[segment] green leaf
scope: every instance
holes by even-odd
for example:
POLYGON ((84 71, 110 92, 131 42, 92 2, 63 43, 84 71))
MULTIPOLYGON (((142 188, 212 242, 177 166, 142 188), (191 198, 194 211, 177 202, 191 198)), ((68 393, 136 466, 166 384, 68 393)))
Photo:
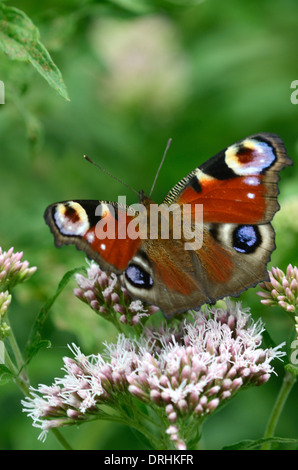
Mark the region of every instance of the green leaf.
POLYGON ((31 346, 28 348, 26 360, 24 364, 21 369, 21 370, 28 365, 28 364, 31 360, 41 349, 50 348, 51 346, 51 342, 48 340, 37 340, 33 342, 32 342, 31 346))
POLYGON ((29 339, 27 344, 26 353, 26 357, 25 366, 40 349, 45 347, 49 347, 49 341, 41 339, 41 332, 50 310, 56 300, 61 293, 75 274, 81 272, 86 273, 86 267, 78 267, 66 273, 61 280, 54 295, 49 299, 46 302, 41 309, 33 325, 29 339))
POLYGON ((265 443, 271 443, 290 444, 297 445, 298 443, 298 439, 285 438, 277 437, 273 437, 271 438, 264 438, 256 440, 243 440, 229 446, 225 446, 222 450, 251 450, 260 447, 265 443))
POLYGON ((276 344, 271 337, 267 330, 264 330, 262 334, 263 339, 266 345, 266 347, 271 348, 269 347, 273 348, 277 346, 276 344))
POLYGON ((4 365, 5 364, 0 364, 0 385, 4 385, 5 384, 14 378, 14 374, 10 371, 11 370, 4 365))
POLYGON ((8 7, 4 4, 0 2, 0 49, 9 56, 13 60, 29 61, 33 66, 58 93, 64 98, 69 101, 67 90, 60 71, 53 61, 49 53, 45 47, 40 41, 40 36, 38 28, 34 25, 30 19, 25 13, 18 9, 13 7, 8 7))

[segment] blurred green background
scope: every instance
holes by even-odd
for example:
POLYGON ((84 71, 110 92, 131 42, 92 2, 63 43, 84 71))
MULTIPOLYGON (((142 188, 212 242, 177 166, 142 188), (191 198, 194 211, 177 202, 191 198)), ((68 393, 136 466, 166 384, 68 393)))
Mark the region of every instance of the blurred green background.
MULTIPOLYGON (((118 0, 110 1, 80 0, 16 0, 6 3, 24 11, 39 28, 42 41, 61 71, 71 99, 68 103, 52 89, 30 64, 12 61, 0 52, 0 78, 6 85, 6 103, 0 106, 1 161, 0 166, 0 245, 7 251, 11 245, 39 269, 30 281, 14 289, 10 315, 20 345, 24 347, 34 318, 45 301, 54 291, 65 271, 84 264, 84 254, 76 251, 74 247, 55 248, 52 237, 43 219, 44 208, 52 202, 68 199, 93 199, 116 200, 118 195, 126 194, 128 203, 136 202, 135 196, 118 183, 86 162, 81 156, 86 154, 134 188, 149 191, 168 139, 174 139, 152 196, 159 204, 170 188, 190 171, 226 146, 255 132, 264 131, 278 133, 283 139, 291 157, 298 165, 298 106, 291 102, 291 82, 298 79, 298 3, 294 0, 226 0, 186 1, 180 0, 118 0)), ((103 340, 115 340, 115 331, 72 295, 73 281, 55 303, 45 327, 43 337, 51 340, 52 348, 40 351, 31 364, 29 370, 32 385, 52 382, 54 377, 61 375, 62 357, 67 354, 66 344, 75 341, 88 354, 97 352, 103 340)), ((261 438, 281 382, 284 368, 277 362, 276 375, 264 386, 240 393, 227 407, 210 417, 205 424, 203 444, 206 449, 216 449, 242 439, 261 438)), ((21 410, 21 394, 11 382, 0 388, 0 449, 58 449, 59 445, 50 433, 44 444, 36 440, 39 432, 21 410)), ((272 257, 272 265, 285 269, 289 263, 297 264, 298 204, 298 178, 297 165, 282 171, 279 201, 282 209, 274 218, 277 248, 272 257)), ((142 446, 125 426, 101 422, 94 423, 62 431, 76 449, 138 449, 142 446)), ((256 295, 257 287, 240 296, 246 306, 250 306, 255 317, 262 316, 276 344, 289 339, 291 323, 281 310, 264 308, 256 295)), ((298 437, 297 387, 292 392, 279 423, 276 436, 298 437)))

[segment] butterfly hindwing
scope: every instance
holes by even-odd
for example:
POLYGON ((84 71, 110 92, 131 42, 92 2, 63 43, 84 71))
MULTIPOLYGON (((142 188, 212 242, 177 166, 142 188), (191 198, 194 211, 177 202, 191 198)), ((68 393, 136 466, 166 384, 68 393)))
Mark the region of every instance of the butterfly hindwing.
POLYGON ((244 290, 266 279, 268 275, 266 267, 271 255, 272 251, 275 247, 274 238, 274 231, 270 223, 258 225, 215 224, 211 227, 206 228, 207 232, 204 243, 202 248, 196 252, 198 263, 204 266, 204 274, 202 282, 209 297, 214 301, 222 297, 226 296, 228 291, 230 296, 236 297, 244 290))
POLYGON ((183 240, 162 240, 157 244, 149 240, 142 245, 142 260, 139 259, 139 252, 130 262, 141 272, 143 279, 146 272, 152 282, 146 286, 132 286, 126 276, 126 287, 132 296, 136 297, 160 307, 166 316, 170 316, 174 313, 197 307, 204 303, 213 303, 217 300, 228 295, 236 297, 250 286, 254 286, 267 278, 266 266, 269 260, 274 244, 274 232, 271 224, 264 224, 253 228, 235 224, 217 224, 212 227, 205 226, 203 235, 204 241, 203 246, 197 251, 185 251, 183 240))

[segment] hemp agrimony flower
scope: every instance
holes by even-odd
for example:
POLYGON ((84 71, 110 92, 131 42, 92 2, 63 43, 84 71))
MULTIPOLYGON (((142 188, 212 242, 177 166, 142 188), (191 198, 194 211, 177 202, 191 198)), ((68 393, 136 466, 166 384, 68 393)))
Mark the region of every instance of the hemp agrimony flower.
POLYGON ((35 272, 37 268, 33 267, 29 268, 29 264, 28 261, 20 261, 23 255, 23 251, 14 253, 12 246, 6 253, 0 246, 0 291, 5 291, 9 288, 10 289, 17 284, 22 282, 28 279, 35 272))
POLYGON ((211 308, 195 313, 175 327, 165 326, 158 330, 145 328, 139 338, 128 338, 119 333, 117 343, 105 344, 105 351, 101 354, 85 356, 75 344, 71 348, 74 358, 64 357, 64 377, 56 378, 52 386, 40 385, 37 389, 31 388, 31 396, 23 401, 24 410, 33 420, 33 425, 42 429, 41 438, 45 438, 48 429, 80 423, 89 419, 99 418, 115 420, 115 411, 118 420, 135 427, 147 437, 157 436, 157 448, 167 448, 186 449, 199 437, 199 428, 207 416, 226 402, 241 388, 266 383, 274 370, 271 363, 273 359, 282 357, 284 353, 280 351, 281 345, 275 348, 263 349, 261 346, 263 327, 261 320, 254 322, 247 310, 241 308, 241 303, 234 305, 228 303, 225 309, 211 308), (131 422, 131 412, 137 418, 141 401, 147 408, 147 413, 142 413, 142 422, 131 422), (110 405, 111 415, 106 412, 110 405))
POLYGON ((84 302, 88 304, 94 311, 107 319, 114 318, 116 313, 120 315, 119 320, 123 323, 128 323, 132 325, 139 323, 142 317, 147 317, 159 310, 156 306, 148 306, 139 300, 133 300, 124 287, 120 285, 116 275, 113 273, 109 274, 101 270, 97 263, 91 261, 87 270, 87 278, 80 274, 76 274, 76 281, 79 287, 74 289, 75 295, 84 302))
POLYGON ((0 340, 2 340, 9 335, 10 330, 10 326, 8 324, 5 320, 5 315, 6 317, 7 310, 11 302, 11 296, 8 291, 4 291, 6 292, 0 292, 0 340))
POLYGON ((295 323, 297 337, 298 339, 298 268, 289 264, 285 273, 279 268, 273 268, 269 272, 270 281, 261 283, 260 286, 266 292, 261 291, 257 293, 262 298, 261 303, 270 306, 278 305, 286 311, 293 319, 295 323))
POLYGON ((270 281, 261 283, 260 286, 266 292, 258 292, 258 295, 262 297, 261 302, 266 305, 278 305, 291 314, 295 314, 298 310, 298 268, 289 264, 285 273, 279 268, 273 268, 269 272, 270 281))
POLYGON ((36 267, 29 268, 29 264, 28 261, 21 261, 24 252, 14 252, 12 246, 6 253, 0 246, 0 340, 2 340, 10 334, 10 327, 6 317, 7 315, 7 310, 11 302, 10 290, 17 284, 26 280, 36 271, 36 267))

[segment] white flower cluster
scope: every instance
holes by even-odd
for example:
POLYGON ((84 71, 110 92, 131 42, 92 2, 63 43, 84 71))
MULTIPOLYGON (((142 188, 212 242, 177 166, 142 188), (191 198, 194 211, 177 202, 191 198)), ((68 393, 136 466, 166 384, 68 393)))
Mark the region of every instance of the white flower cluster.
POLYGON ((140 339, 130 339, 121 334, 116 344, 108 344, 103 354, 84 356, 75 344, 71 348, 74 358, 64 358, 65 377, 57 379, 51 387, 40 385, 37 390, 32 389, 30 398, 23 401, 24 409, 33 420, 33 424, 42 429, 42 439, 50 428, 73 424, 101 413, 100 404, 113 404, 114 410, 120 396, 133 396, 150 406, 168 423, 165 431, 177 449, 187 449, 187 439, 183 433, 183 421, 191 418, 199 423, 222 403, 234 395, 237 390, 248 385, 259 385, 266 382, 274 371, 271 363, 273 359, 282 357, 281 347, 265 349, 261 348, 263 326, 261 321, 254 322, 247 311, 243 311, 239 302, 237 305, 228 304, 226 309, 211 308, 193 315, 192 319, 181 323, 175 328, 165 327, 158 331, 145 329, 140 339))

